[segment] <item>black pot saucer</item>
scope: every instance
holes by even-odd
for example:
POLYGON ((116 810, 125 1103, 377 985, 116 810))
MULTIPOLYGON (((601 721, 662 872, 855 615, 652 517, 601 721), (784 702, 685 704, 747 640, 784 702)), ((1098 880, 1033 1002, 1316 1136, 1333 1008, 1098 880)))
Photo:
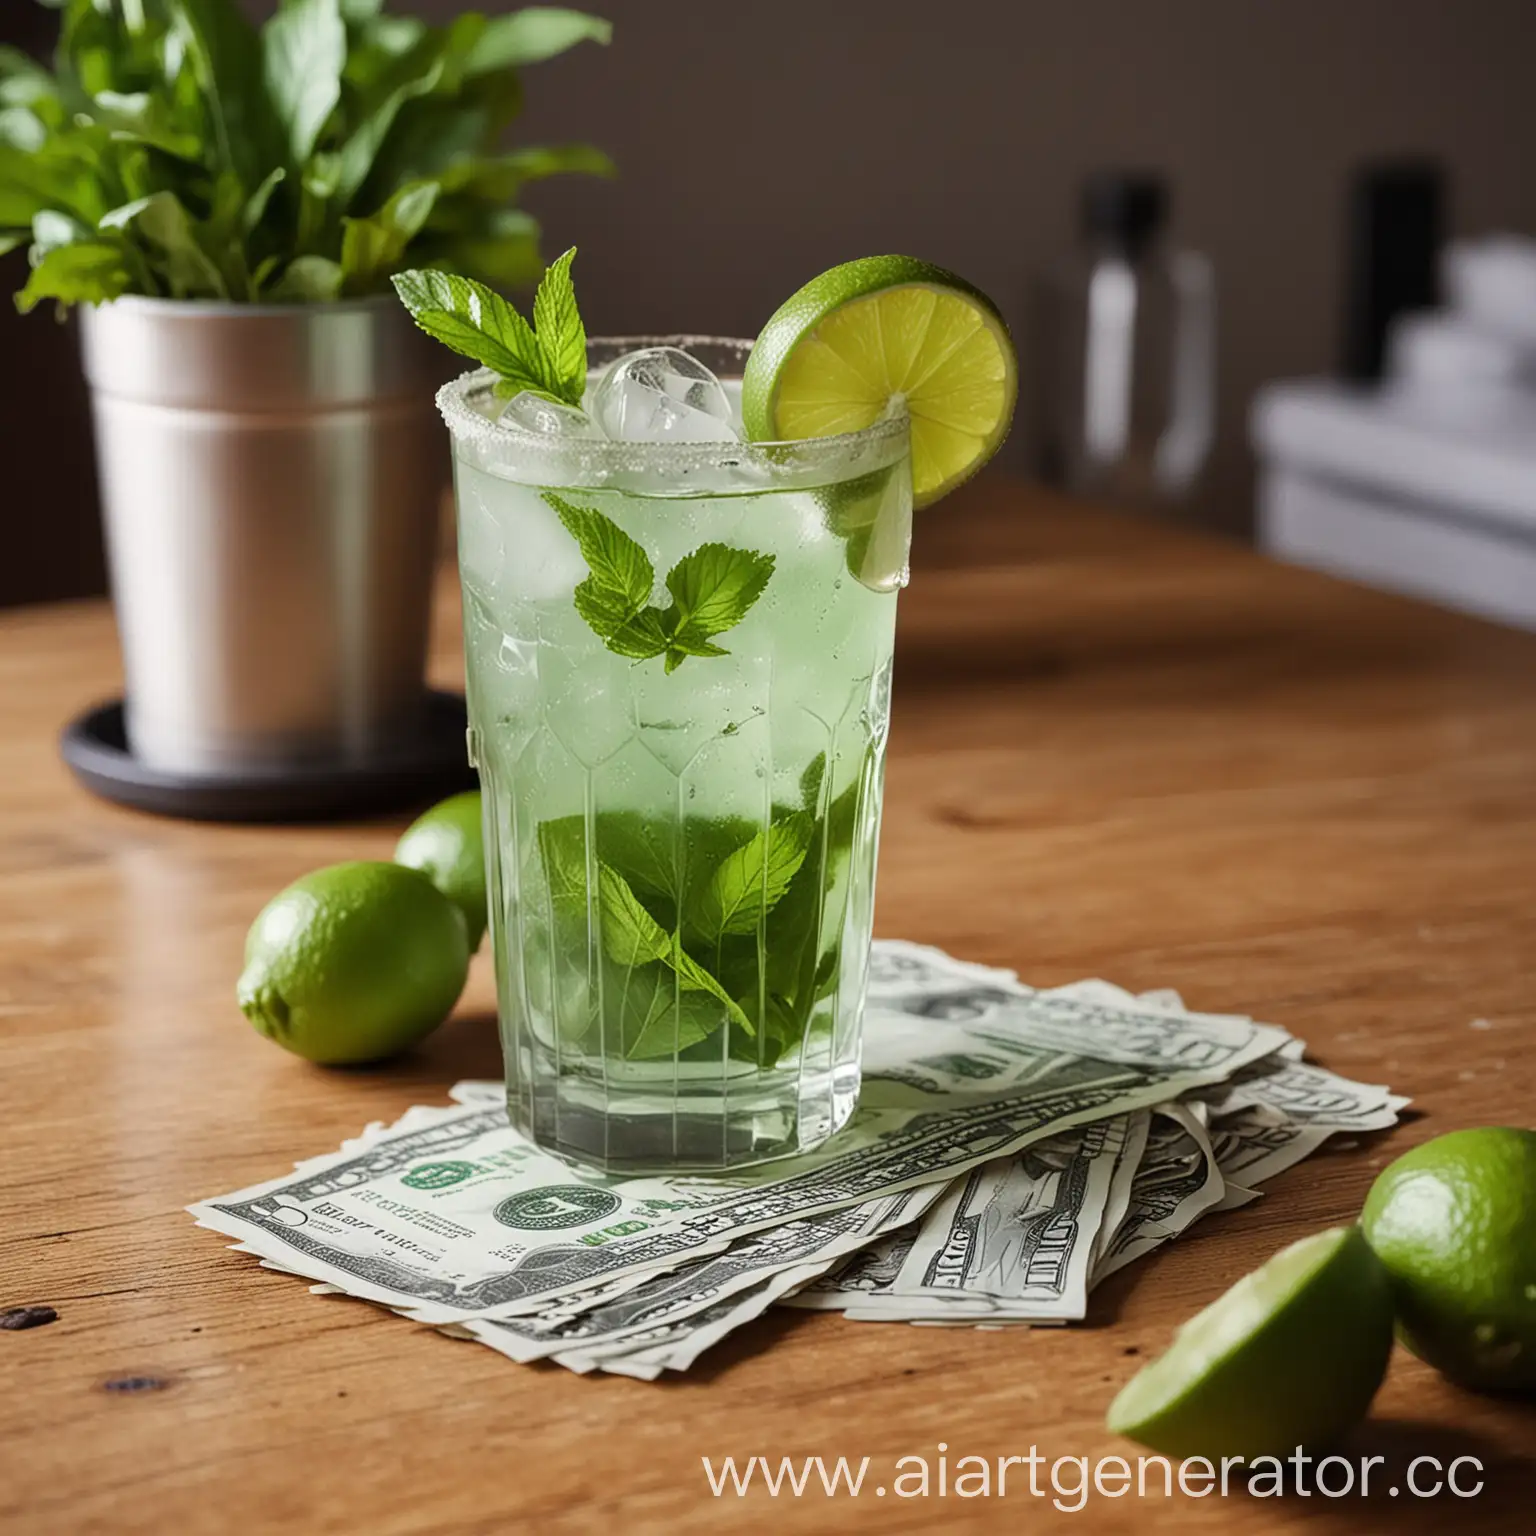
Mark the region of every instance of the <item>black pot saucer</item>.
POLYGON ((122 699, 114 699, 92 707, 71 721, 61 736, 61 754, 77 780, 92 793, 117 804, 170 817, 212 822, 289 822, 345 820, 423 807, 447 795, 477 786, 477 776, 467 762, 465 701, 460 695, 429 689, 420 733, 388 754, 367 763, 323 764, 236 774, 179 774, 151 768, 135 759, 127 747, 122 699))

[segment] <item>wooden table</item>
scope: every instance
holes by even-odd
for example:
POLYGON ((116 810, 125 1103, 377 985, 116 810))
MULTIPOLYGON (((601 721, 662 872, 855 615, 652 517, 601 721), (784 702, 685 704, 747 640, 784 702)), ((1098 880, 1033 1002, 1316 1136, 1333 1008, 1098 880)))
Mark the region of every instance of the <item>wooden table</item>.
MULTIPOLYGON (((1108 1397, 1179 1321, 1283 1242, 1354 1215, 1377 1168, 1415 1141, 1460 1125, 1531 1122, 1536 1096, 1536 640, 1265 563, 1238 549, 1064 505, 991 478, 923 522, 915 581, 903 600, 877 927, 1048 983, 1101 974, 1132 988, 1175 985, 1197 1006, 1253 1013, 1301 1034, 1328 1066, 1411 1093, 1422 1115, 1389 1135, 1322 1155, 1099 1289, 1084 1328, 986 1333, 861 1324, 780 1311, 745 1330, 685 1379, 660 1386, 520 1366, 354 1301, 317 1298, 194 1227, 183 1204, 259 1180, 467 1077, 499 1072, 485 957, 454 1020, 415 1055, 372 1071, 325 1072, 275 1050, 243 1024, 231 997, 246 925, 268 894, 313 865, 388 854, 399 823, 296 829, 204 827, 151 819, 95 802, 71 783, 55 754, 58 725, 120 681, 108 610, 97 604, 16 612, 0 619, 0 1304, 52 1303, 57 1324, 0 1336, 0 1526, 7 1531, 473 1532, 795 1530, 1184 1530, 1532 1529, 1536 1411, 1457 1392, 1401 1351, 1360 1445, 1400 1475, 1415 1454, 1480 1457, 1487 1487, 1477 1498, 1232 1498, 1092 1497, 1082 1514, 1060 1514, 1013 1475, 1007 1498, 710 1497, 700 1457, 870 1456, 869 1484, 892 1481, 900 1455, 959 1456, 1135 1454, 1101 1429, 1108 1397)), ((456 614, 446 581, 434 672, 457 677, 456 614)))

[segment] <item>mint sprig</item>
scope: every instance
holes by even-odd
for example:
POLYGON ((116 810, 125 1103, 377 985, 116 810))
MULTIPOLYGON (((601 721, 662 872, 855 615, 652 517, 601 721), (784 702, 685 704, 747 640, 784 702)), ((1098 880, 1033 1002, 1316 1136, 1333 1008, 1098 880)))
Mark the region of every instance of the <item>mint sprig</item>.
POLYGON ((666 673, 674 672, 687 657, 714 657, 730 654, 712 639, 738 625, 761 596, 774 570, 774 556, 710 541, 679 560, 664 580, 672 601, 665 609, 648 602, 655 585, 655 569, 641 545, 598 509, 578 506, 552 490, 542 496, 577 543, 590 572, 572 594, 577 611, 612 652, 638 661, 663 656, 666 673))
POLYGON ((419 327, 438 340, 500 374, 494 393, 505 399, 525 391, 567 406, 580 407, 587 380, 586 335, 576 303, 570 271, 576 252, 573 246, 545 270, 534 299, 532 326, 511 304, 487 286, 455 274, 433 270, 412 270, 393 275, 393 287, 419 327))
POLYGON ((580 1034, 603 1021, 603 1048, 632 1059, 667 1057, 687 1050, 725 1027, 730 1054, 768 1066, 801 1039, 819 1003, 835 991, 841 971, 841 920, 829 920, 827 903, 860 836, 863 773, 834 798, 826 796, 827 759, 822 753, 802 775, 800 806, 775 804, 766 823, 745 817, 651 817, 633 811, 575 814, 540 822, 536 840, 553 914, 552 942, 562 963, 578 974, 600 965, 603 984, 586 993, 587 1018, 561 1017, 561 1030, 580 1034))

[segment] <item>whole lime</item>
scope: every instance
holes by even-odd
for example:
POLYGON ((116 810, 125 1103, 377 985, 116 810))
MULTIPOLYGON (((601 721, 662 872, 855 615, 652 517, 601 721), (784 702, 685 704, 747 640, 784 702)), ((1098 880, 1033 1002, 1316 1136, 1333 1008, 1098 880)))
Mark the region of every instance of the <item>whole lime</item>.
POLYGON ((1361 1219, 1367 1237, 1392 1277, 1400 1338, 1412 1351, 1456 1383, 1483 1390, 1536 1390, 1536 1130, 1484 1127, 1447 1133, 1405 1153, 1384 1170, 1371 1189, 1361 1219))
POLYGON ((1168 1456, 1205 1458, 1283 1456, 1299 1447, 1323 1446, 1336 1439, 1363 1417, 1383 1378, 1393 1342, 1390 1280, 1356 1226, 1324 1231, 1284 1248, 1180 1327, 1169 1349, 1128 1381, 1108 1410, 1107 1427, 1168 1456))
POLYGON ((394 1055, 420 1040, 446 1018, 463 988, 470 954, 462 913, 421 873, 390 862, 349 862, 323 868, 301 878, 274 897, 256 918, 247 937, 244 969, 237 984, 238 1006, 258 1031, 290 1051, 317 1063, 338 1064, 372 1061, 394 1055))
POLYGON ((487 889, 479 791, 467 791, 439 802, 414 822, 401 837, 393 857, 397 863, 423 872, 440 891, 459 906, 465 917, 471 953, 479 947, 487 921, 487 889))

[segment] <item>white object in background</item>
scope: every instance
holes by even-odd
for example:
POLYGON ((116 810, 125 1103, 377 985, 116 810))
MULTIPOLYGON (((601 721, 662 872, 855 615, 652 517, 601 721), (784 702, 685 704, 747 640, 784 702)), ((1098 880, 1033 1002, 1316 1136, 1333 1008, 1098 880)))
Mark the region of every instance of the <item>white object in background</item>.
POLYGON ((1260 513, 1267 549, 1284 559, 1518 627, 1536 630, 1536 539, 1521 540, 1498 526, 1426 516, 1405 516, 1402 506, 1372 500, 1369 495, 1346 485, 1283 470, 1269 473, 1262 484, 1260 513))
POLYGON ((1451 310, 1399 316, 1389 336, 1386 380, 1373 390, 1324 379, 1266 386, 1256 397, 1250 431, 1263 463, 1259 502, 1259 534, 1264 548, 1278 557, 1536 631, 1536 242, 1503 236, 1451 246, 1443 259, 1451 310))
POLYGON ((1448 308, 1481 327, 1522 340, 1528 345, 1536 348, 1536 240, 1503 234, 1472 241, 1456 242, 1447 249, 1442 265, 1443 281, 1448 308))
POLYGON ((1320 379, 1272 385, 1258 393, 1252 420, 1252 436, 1265 464, 1259 502, 1260 541, 1267 551, 1288 560, 1511 624, 1536 629, 1536 391, 1509 391, 1477 415, 1442 414, 1421 387, 1401 385, 1374 392, 1320 379))

